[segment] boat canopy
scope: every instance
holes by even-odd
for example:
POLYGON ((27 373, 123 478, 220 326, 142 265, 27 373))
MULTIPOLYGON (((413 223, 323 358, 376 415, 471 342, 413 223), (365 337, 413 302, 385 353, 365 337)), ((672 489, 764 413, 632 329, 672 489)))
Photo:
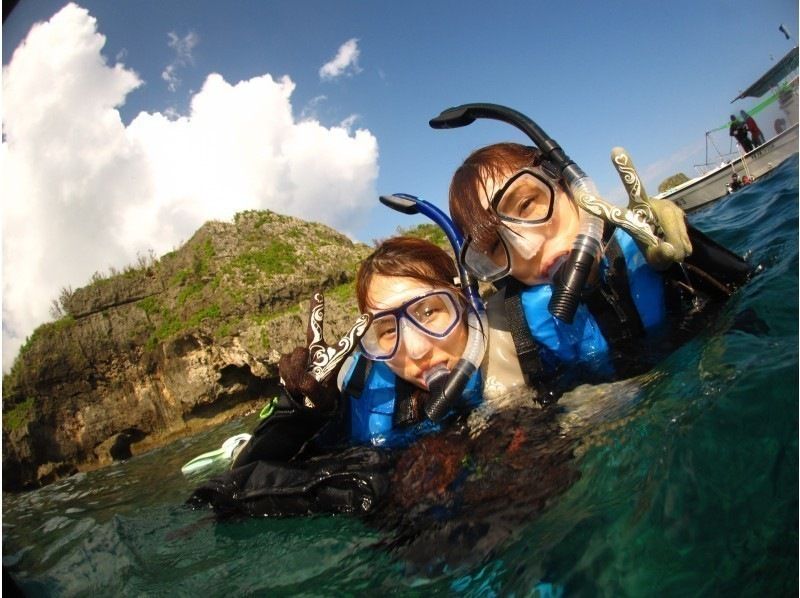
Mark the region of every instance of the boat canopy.
POLYGON ((732 100, 731 103, 746 97, 750 97, 759 98, 776 86, 788 75, 794 70, 798 68, 798 47, 795 47, 786 54, 782 59, 763 75, 754 83, 732 100))

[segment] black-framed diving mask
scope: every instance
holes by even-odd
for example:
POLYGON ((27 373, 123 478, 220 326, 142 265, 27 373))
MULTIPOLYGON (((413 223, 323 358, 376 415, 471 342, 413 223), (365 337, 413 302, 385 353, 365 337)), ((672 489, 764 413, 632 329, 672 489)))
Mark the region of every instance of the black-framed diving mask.
POLYGON ((470 235, 466 237, 460 253, 459 259, 464 268, 480 280, 491 282, 498 280, 510 274, 513 266, 511 247, 522 259, 529 260, 534 258, 548 237, 542 230, 538 235, 536 229, 544 229, 552 220, 555 206, 556 188, 554 179, 548 176, 546 170, 532 167, 525 167, 511 175, 491 199, 489 208, 501 221, 488 242, 479 247, 470 235))

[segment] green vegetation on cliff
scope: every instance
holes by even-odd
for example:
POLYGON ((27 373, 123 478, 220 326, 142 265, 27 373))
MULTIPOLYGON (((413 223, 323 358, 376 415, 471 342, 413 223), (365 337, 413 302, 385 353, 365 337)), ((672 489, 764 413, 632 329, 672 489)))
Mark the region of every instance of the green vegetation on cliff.
POLYGON ((678 173, 669 177, 660 183, 658 187, 658 192, 663 193, 691 179, 683 173, 678 173))
POLYGON ((443 230, 438 226, 434 224, 429 224, 425 223, 410 228, 398 227, 398 234, 416 237, 429 241, 444 249, 449 252, 451 248, 450 244, 443 230))
MULTIPOLYGON (((353 283, 359 263, 372 250, 325 226, 262 210, 237 213, 232 223, 207 222, 181 247, 160 257, 140 257, 136 265, 105 275, 95 274, 83 288, 63 290, 53 309, 56 320, 38 327, 24 345, 10 373, 3 378, 3 476, 5 488, 31 487, 85 465, 109 461, 108 447, 131 438, 180 434, 190 420, 263 398, 276 379, 279 356, 305 341, 308 300, 316 290, 326 293, 326 335, 332 341, 349 328, 357 314, 353 283)), ((447 248, 445 236, 433 225, 424 224, 397 232, 419 236, 447 248)))
POLYGON ((24 425, 33 418, 34 403, 33 398, 27 398, 22 402, 16 404, 7 411, 3 413, 3 428, 4 432, 8 432, 20 429, 24 425))
MULTIPOLYGON (((158 258, 151 254, 120 272, 112 269, 110 276, 95 274, 88 285, 74 291, 64 288, 57 304, 62 317, 37 328, 24 345, 9 375, 4 376, 4 399, 9 407, 27 395, 19 390, 36 377, 54 356, 78 369, 88 361, 95 364, 109 355, 98 355, 99 349, 142 357, 182 334, 201 332, 212 343, 239 336, 248 329, 281 319, 300 316, 300 304, 317 288, 325 290, 329 302, 354 307, 354 277, 361 259, 369 253, 369 247, 353 243, 343 235, 327 227, 266 211, 245 211, 235 215, 232 223, 208 222, 183 246, 158 258), (95 338, 81 338, 77 344, 72 328, 85 328, 88 321, 93 321, 95 338), (106 321, 106 326, 96 326, 98 318, 106 321)), ((398 227, 398 233, 426 239, 446 249, 450 246, 441 228, 432 224, 422 224, 411 227, 398 227)), ((264 334, 258 333, 255 353, 269 347, 264 334)))

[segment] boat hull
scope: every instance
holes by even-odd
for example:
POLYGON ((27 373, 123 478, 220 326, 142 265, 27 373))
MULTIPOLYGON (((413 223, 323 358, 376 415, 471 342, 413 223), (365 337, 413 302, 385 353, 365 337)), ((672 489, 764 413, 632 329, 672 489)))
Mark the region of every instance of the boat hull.
POLYGON ((748 175, 756 179, 768 173, 793 155, 798 154, 798 125, 795 124, 747 154, 691 180, 655 197, 659 199, 667 199, 673 202, 687 212, 697 209, 709 203, 727 195, 727 185, 734 171, 741 177, 748 175))

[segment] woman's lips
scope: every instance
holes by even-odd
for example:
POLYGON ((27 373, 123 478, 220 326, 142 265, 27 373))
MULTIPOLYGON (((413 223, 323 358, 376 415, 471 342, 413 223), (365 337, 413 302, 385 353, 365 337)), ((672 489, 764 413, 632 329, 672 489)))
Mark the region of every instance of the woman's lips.
POLYGON ((428 367, 421 369, 416 377, 420 384, 425 390, 429 390, 425 377, 426 373, 441 365, 442 366, 449 371, 448 362, 445 360, 430 364, 428 367))
POLYGON ((550 261, 545 264, 542 271, 545 277, 552 281, 556 272, 561 266, 568 256, 569 252, 565 251, 560 253, 553 257, 550 261))

